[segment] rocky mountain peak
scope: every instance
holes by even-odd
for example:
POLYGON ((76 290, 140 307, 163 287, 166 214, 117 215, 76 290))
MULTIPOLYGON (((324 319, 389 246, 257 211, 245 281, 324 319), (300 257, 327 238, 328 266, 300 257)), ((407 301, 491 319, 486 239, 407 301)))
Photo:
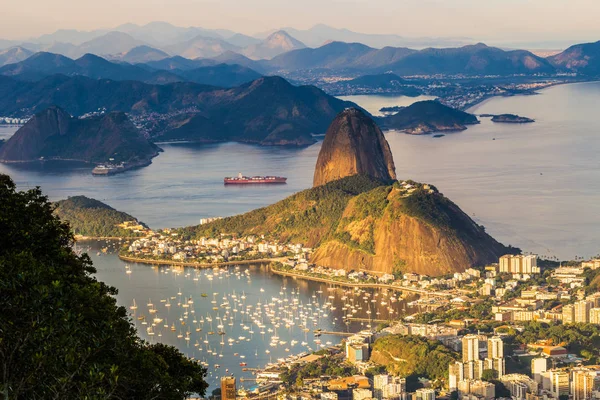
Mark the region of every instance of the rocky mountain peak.
POLYGON ((361 110, 354 108, 349 108, 340 113, 333 121, 328 129, 318 157, 314 175, 313 186, 319 186, 351 175, 365 175, 382 180, 387 181, 396 179, 394 162, 388 143, 381 130, 372 119, 361 110))

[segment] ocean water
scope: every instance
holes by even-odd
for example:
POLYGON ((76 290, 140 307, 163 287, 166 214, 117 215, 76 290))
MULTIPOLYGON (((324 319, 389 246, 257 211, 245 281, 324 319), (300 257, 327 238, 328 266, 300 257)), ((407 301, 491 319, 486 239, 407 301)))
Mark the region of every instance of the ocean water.
POLYGON ((431 100, 435 99, 435 97, 423 95, 414 97, 389 95, 353 95, 349 96, 339 96, 340 99, 354 102, 373 115, 378 116, 384 115, 379 110, 384 107, 402 106, 406 107, 418 101, 431 100))

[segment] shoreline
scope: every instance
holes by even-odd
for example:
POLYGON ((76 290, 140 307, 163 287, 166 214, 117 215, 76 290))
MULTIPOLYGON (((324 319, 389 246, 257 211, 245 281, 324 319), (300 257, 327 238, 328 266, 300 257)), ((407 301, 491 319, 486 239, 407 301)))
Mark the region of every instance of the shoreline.
MULTIPOLYGON (((356 288, 384 289, 410 293, 428 296, 447 297, 453 296, 449 293, 437 292, 433 292, 422 289, 396 286, 387 284, 342 282, 331 279, 310 276, 295 272, 283 271, 275 269, 268 265, 269 271, 281 276, 304 279, 305 280, 323 283, 328 283, 341 286, 356 288)), ((207 263, 185 262, 169 260, 154 260, 118 255, 119 259, 129 262, 152 265, 170 265, 199 268, 209 268, 223 266, 239 265, 258 264, 269 264, 275 261, 280 261, 286 258, 277 258, 250 260, 231 261, 215 263, 207 263)))
POLYGON ((428 296, 448 297, 453 295, 449 293, 437 292, 433 292, 422 289, 398 286, 388 284, 370 283, 356 283, 339 281, 331 279, 311 276, 296 272, 278 270, 269 266, 269 270, 274 273, 281 276, 304 279, 306 280, 324 283, 330 283, 335 285, 356 288, 387 289, 402 292, 410 292, 416 294, 428 296))
POLYGON ((282 260, 283 258, 258 259, 254 260, 247 260, 231 261, 215 263, 208 263, 186 262, 170 260, 153 260, 141 258, 125 256, 119 254, 118 256, 121 260, 129 262, 153 265, 169 265, 184 266, 198 268, 209 268, 222 266, 256 264, 264 264, 282 260))

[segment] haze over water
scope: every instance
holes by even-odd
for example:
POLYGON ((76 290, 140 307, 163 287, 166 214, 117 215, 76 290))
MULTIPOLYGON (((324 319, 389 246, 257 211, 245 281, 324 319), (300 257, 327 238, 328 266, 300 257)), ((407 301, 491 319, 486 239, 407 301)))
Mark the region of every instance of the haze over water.
MULTIPOLYGON (((476 113, 513 113, 536 119, 536 123, 523 125, 495 124, 483 117, 480 125, 436 139, 431 136, 411 136, 395 132, 387 133, 400 180, 408 178, 433 184, 471 216, 499 241, 544 255, 555 255, 563 259, 596 255, 600 250, 596 237, 600 226, 600 162, 597 156, 600 145, 600 121, 596 116, 600 95, 600 82, 559 86, 543 90, 541 95, 491 99, 469 111, 476 113)), ((200 217, 233 215, 271 204, 311 185, 320 143, 303 149, 275 148, 226 143, 209 145, 187 144, 162 144, 164 150, 149 167, 110 177, 92 177, 89 165, 74 170, 50 164, 44 166, 0 164, 0 172, 7 173, 23 188, 39 185, 54 200, 82 194, 104 201, 116 208, 134 215, 155 228, 197 224, 200 217), (288 176, 288 184, 283 186, 244 187, 224 187, 221 178, 241 172, 252 175, 267 174, 288 176)), ((372 110, 389 103, 389 97, 356 98, 363 107, 372 110)))

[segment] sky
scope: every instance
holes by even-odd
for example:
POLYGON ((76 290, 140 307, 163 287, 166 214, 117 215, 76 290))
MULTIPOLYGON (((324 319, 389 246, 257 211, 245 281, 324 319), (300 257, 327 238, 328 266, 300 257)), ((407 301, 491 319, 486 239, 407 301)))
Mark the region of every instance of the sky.
POLYGON ((90 30, 115 27, 124 23, 144 24, 153 21, 164 21, 180 26, 193 26, 230 29, 242 33, 251 34, 289 26, 303 30, 319 23, 365 33, 393 33, 408 37, 465 37, 477 40, 508 41, 575 40, 600 40, 600 0, 300 0, 61 0, 0 0, 0 39, 23 39, 62 29, 90 30))

